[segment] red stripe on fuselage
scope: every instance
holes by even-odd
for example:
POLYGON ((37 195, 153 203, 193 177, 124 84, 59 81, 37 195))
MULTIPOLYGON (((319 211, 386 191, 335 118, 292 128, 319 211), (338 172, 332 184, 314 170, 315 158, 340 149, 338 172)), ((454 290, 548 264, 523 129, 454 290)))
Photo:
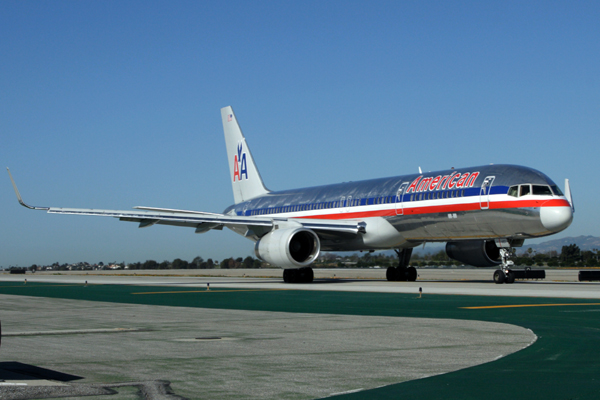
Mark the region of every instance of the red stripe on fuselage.
MULTIPOLYGON (((403 208, 403 215, 418 215, 438 213, 450 213, 464 211, 473 211, 482 210, 479 202, 469 203, 449 204, 403 208)), ((498 201, 489 203, 489 209, 497 210, 502 209, 527 208, 548 207, 571 207, 567 200, 560 199, 554 199, 550 200, 528 200, 498 201)), ((351 212, 329 214, 294 217, 300 219, 329 219, 333 220, 346 219, 356 219, 374 217, 383 217, 396 216, 396 208, 389 209, 351 212)))

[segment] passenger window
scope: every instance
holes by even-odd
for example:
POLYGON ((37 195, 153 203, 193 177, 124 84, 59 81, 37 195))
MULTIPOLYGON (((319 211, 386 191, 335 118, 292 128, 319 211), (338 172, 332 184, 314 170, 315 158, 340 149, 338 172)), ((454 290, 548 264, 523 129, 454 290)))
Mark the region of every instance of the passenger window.
POLYGON ((518 197, 518 186, 514 185, 516 186, 511 186, 508 191, 508 195, 514 197, 518 197))
POLYGON ((535 195, 547 195, 551 196, 553 194, 552 193, 549 186, 543 185, 532 185, 532 189, 533 189, 532 193, 535 195))
POLYGON ((531 191, 530 186, 531 185, 521 185, 520 188, 520 196, 522 196, 529 195, 531 191))

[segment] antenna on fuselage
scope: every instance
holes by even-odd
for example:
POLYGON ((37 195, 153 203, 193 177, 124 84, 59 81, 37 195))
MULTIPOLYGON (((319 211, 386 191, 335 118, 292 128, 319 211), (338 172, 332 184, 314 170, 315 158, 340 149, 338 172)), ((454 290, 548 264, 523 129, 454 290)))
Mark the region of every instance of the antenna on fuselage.
POLYGON ((419 174, 422 174, 422 170, 420 166, 418 167, 419 171, 419 174))

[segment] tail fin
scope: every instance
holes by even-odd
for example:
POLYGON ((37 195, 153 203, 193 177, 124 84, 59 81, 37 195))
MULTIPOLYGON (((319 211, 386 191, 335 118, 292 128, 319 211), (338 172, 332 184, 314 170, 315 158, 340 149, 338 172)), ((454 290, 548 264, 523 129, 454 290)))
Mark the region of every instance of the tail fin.
POLYGON ((222 121, 223 125, 232 185, 235 204, 269 193, 265 187, 262 180, 238 123, 232 108, 229 106, 221 109, 222 121))

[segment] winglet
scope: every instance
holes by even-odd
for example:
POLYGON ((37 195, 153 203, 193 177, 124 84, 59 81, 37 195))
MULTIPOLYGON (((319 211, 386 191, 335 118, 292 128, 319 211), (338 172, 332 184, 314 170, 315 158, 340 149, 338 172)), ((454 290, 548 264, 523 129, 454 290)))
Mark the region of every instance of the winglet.
POLYGON ((573 213, 575 210, 574 203, 573 201, 571 192, 570 187, 569 179, 565 179, 565 196, 571 206, 573 213))
POLYGON ((15 192, 19 203, 23 206, 30 209, 41 210, 47 210, 50 208, 48 207, 40 207, 30 206, 25 203, 22 199, 22 198, 10 171, 8 167, 7 166, 7 171, 9 175, 11 181, 15 192))

